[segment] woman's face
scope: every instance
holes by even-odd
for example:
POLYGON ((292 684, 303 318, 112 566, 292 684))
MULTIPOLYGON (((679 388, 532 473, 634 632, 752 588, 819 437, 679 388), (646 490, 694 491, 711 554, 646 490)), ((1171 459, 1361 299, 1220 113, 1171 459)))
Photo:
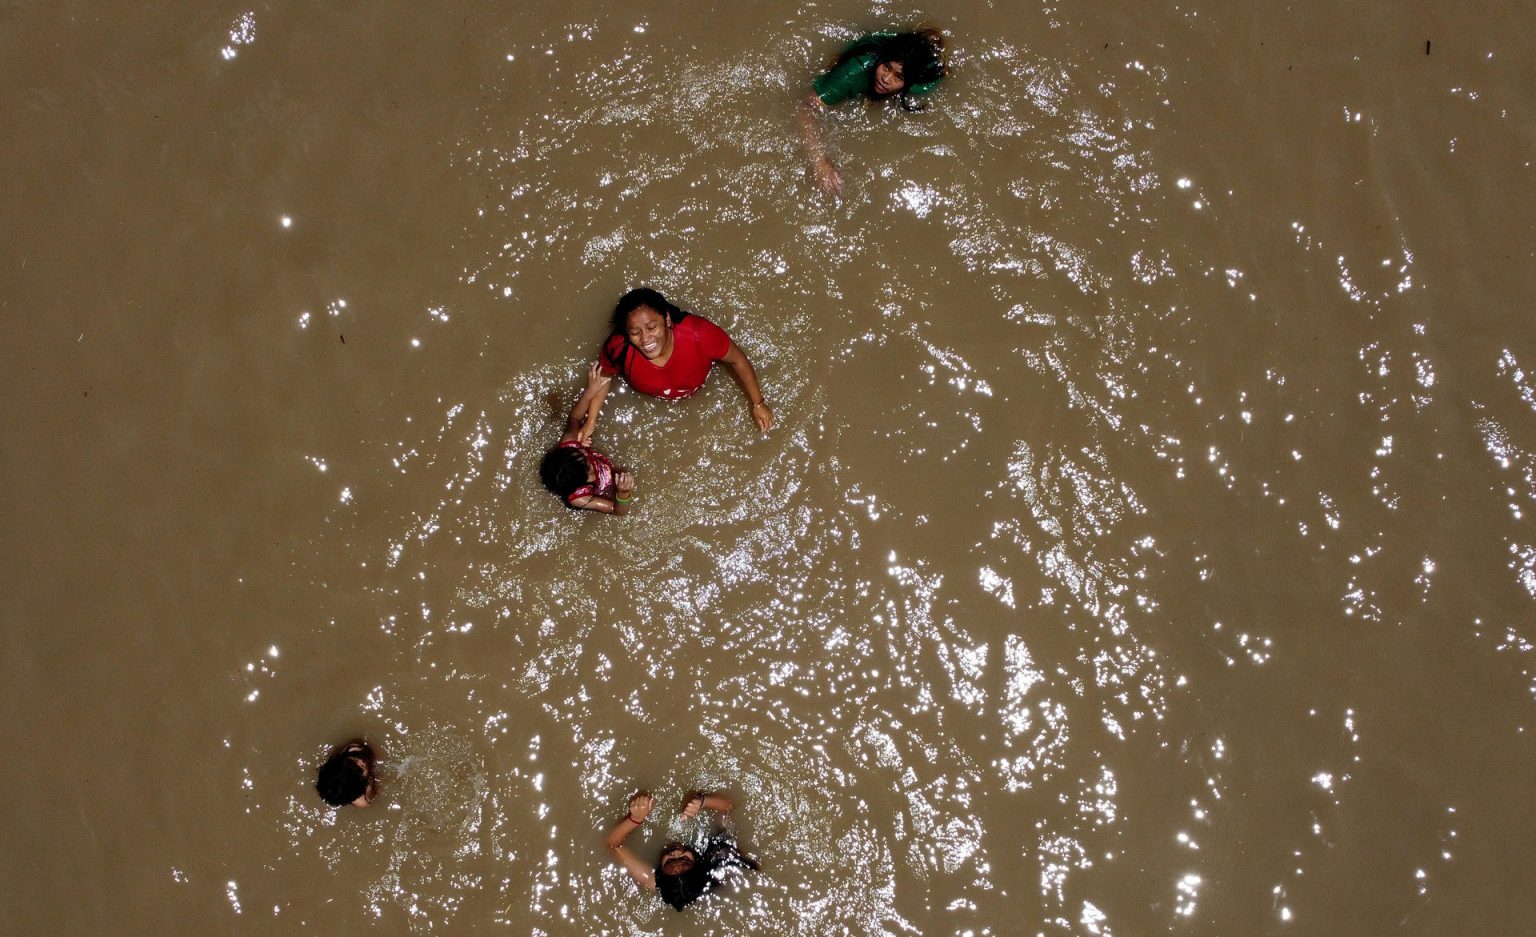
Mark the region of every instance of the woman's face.
POLYGON ((671 844, 663 850, 659 864, 662 871, 668 875, 680 875, 689 871, 692 867, 696 858, 694 851, 689 847, 677 844, 671 844))
POLYGON ((664 315, 647 306, 640 306, 629 313, 626 323, 626 334, 629 341, 647 360, 653 360, 670 351, 672 341, 671 334, 671 325, 664 315))
POLYGON ((898 92, 904 88, 903 67, 902 62, 882 62, 876 65, 874 86, 876 93, 880 95, 887 95, 898 92))

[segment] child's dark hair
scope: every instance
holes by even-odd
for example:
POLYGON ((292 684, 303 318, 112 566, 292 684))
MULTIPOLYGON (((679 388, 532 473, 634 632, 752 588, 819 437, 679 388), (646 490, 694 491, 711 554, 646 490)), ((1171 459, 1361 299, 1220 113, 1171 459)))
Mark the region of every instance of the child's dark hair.
POLYGON ((561 446, 549 451, 542 460, 539 471, 541 481, 548 490, 564 500, 573 492, 587 482, 588 462, 584 454, 577 447, 561 446))
POLYGON ((327 760, 319 769, 316 787, 322 798, 329 805, 339 807, 351 804, 367 792, 368 782, 365 769, 348 753, 338 753, 327 760))

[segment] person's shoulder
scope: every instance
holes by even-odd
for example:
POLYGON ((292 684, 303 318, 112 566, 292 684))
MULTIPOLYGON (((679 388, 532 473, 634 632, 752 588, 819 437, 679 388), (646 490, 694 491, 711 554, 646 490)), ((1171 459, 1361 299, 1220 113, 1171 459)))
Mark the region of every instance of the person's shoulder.
POLYGON ((867 81, 867 73, 874 63, 874 53, 870 51, 850 55, 812 81, 813 91, 825 106, 833 106, 859 93, 867 81))
POLYGON ((714 360, 722 359, 730 352, 731 340, 727 332, 721 327, 709 320, 700 318, 695 332, 699 345, 709 359, 714 360))
POLYGON ((678 324, 677 329, 686 329, 687 333, 692 335, 705 344, 710 344, 729 341, 729 337, 725 330, 711 320, 694 314, 690 314, 678 324))
POLYGON ((627 340, 624 336, 618 333, 613 333, 603 343, 599 364, 608 374, 618 370, 622 357, 624 346, 627 340))

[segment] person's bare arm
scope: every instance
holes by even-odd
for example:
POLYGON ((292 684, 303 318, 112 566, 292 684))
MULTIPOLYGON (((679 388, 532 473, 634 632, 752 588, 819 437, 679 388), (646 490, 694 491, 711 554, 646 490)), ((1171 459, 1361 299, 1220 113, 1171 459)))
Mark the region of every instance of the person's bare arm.
POLYGON ((826 107, 815 93, 811 92, 800 103, 798 117, 802 138, 806 152, 811 161, 820 187, 829 194, 836 195, 841 193, 842 181, 840 173, 825 151, 820 122, 826 107))
MULTIPOLYGON (((681 809, 681 815, 686 818, 694 817, 703 810, 713 810, 717 812, 716 825, 721 830, 727 829, 727 822, 734 805, 729 799, 719 794, 693 791, 685 795, 681 809)), ((737 848, 736 852, 745 862, 748 868, 756 870, 761 869, 761 863, 753 857, 737 848)))
POLYGON ((629 835, 641 826, 654 805, 654 798, 648 792, 642 791, 629 798, 627 815, 620 819, 605 837, 605 844, 616 860, 620 863, 643 890, 655 889, 653 870, 630 851, 625 843, 629 835))
POLYGON ((685 796, 681 810, 682 816, 690 818, 697 815, 701 810, 713 810, 722 814, 728 814, 733 808, 733 803, 727 798, 718 794, 699 791, 693 791, 685 796))
POLYGON ((598 363, 594 361, 589 367, 586 386, 568 418, 561 442, 574 440, 589 446, 601 407, 611 387, 613 376, 603 374, 598 363))
POLYGON ((772 411, 765 402, 755 371, 749 359, 734 342, 731 342, 726 355, 720 360, 731 369, 747 398, 751 407, 752 418, 760 430, 766 431, 773 426, 774 418, 772 411))
POLYGON ((591 399, 576 438, 585 445, 589 445, 593 436, 599 415, 603 404, 612 386, 612 378, 605 375, 605 383, 595 391, 591 399))

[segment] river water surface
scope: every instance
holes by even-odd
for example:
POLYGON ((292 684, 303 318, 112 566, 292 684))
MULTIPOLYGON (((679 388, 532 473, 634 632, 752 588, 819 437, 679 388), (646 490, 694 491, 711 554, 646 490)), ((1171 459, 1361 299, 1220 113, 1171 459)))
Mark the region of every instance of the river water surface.
MULTIPOLYGON (((1536 64, 1532 4, 1431 9, 1376 0, 1340 4, 696 2, 271 3, 12 3, 0 8, 0 264, 5 740, 0 931, 18 934, 1345 934, 1516 934, 1533 930, 1536 511, 1536 64), (624 520, 564 511, 535 478, 622 291, 645 283, 725 327, 754 361, 779 425, 759 435, 727 373, 681 405, 616 392, 598 442, 639 474, 639 508, 624 520), (692 786, 724 789, 764 870, 680 916, 637 890, 600 845, 633 789, 655 790, 661 816, 692 786), (847 186, 840 202, 816 192, 799 146, 794 110, 810 79, 858 31, 929 19, 952 36, 952 75, 922 114, 848 104, 826 122, 847 186), (370 810, 327 811, 310 785, 328 746, 362 733, 379 745, 387 784, 370 810)), ((649 860, 667 833, 659 822, 633 843, 649 860)))

